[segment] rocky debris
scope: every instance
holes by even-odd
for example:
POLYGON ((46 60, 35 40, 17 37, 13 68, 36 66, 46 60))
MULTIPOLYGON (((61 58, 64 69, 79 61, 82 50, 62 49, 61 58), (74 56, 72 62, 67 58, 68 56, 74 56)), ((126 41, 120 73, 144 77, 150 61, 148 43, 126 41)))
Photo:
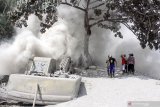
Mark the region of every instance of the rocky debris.
POLYGON ((97 68, 97 66, 89 66, 89 70, 90 69, 96 70, 97 68))
POLYGON ((7 83, 9 78, 9 75, 0 75, 0 84, 3 83, 7 83))

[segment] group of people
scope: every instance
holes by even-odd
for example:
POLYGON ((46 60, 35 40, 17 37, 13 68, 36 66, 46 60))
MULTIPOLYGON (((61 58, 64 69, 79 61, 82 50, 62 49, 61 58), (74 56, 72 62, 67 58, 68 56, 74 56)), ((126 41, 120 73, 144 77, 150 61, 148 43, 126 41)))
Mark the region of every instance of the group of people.
MULTIPOLYGON (((135 59, 133 54, 132 53, 128 55, 130 56, 127 58, 125 54, 121 55, 122 70, 122 74, 126 74, 124 73, 129 74, 134 74, 135 70, 134 67, 135 63, 135 59)), ((115 77, 115 67, 117 66, 117 62, 115 58, 114 58, 110 55, 109 54, 107 61, 106 60, 107 66, 107 70, 108 76, 112 77, 110 78, 115 77)))

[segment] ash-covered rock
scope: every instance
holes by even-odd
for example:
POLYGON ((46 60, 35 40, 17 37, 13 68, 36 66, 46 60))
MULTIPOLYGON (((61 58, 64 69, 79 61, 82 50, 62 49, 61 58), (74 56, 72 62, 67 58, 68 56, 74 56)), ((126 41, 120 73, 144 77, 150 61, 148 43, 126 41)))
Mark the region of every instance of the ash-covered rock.
POLYGON ((3 83, 7 83, 9 78, 9 75, 0 75, 0 84, 3 83))

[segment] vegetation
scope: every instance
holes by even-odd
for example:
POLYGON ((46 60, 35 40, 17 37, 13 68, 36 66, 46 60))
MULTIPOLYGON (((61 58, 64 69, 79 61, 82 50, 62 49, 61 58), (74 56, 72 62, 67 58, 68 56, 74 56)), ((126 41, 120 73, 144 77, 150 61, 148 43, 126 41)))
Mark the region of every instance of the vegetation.
POLYGON ((5 39, 3 38, 8 38, 12 37, 13 33, 14 32, 13 27, 10 21, 10 17, 9 17, 8 13, 11 7, 11 2, 9 2, 6 0, 0 0, 0 40, 5 39))
POLYGON ((20 3, 22 4, 18 5, 16 10, 12 12, 11 17, 11 21, 19 27, 26 26, 27 26, 26 20, 28 19, 29 14, 35 14, 41 21, 40 27, 41 26, 42 27, 41 32, 44 33, 46 28, 50 28, 57 20, 57 12, 56 7, 59 5, 65 5, 70 6, 83 12, 84 12, 84 27, 86 32, 84 40, 84 48, 83 57, 84 61, 83 63, 85 67, 88 67, 91 63, 91 58, 89 52, 88 45, 89 47, 89 39, 91 35, 92 31, 92 28, 96 26, 102 28, 109 29, 114 32, 115 36, 117 37, 123 38, 123 37, 120 31, 120 24, 123 24, 135 34, 140 42, 140 45, 144 48, 145 48, 147 44, 151 49, 160 49, 160 1, 156 0, 30 0, 25 3, 20 3), (46 14, 46 17, 43 17, 43 14, 46 14), (41 20, 45 18, 45 21, 41 20))

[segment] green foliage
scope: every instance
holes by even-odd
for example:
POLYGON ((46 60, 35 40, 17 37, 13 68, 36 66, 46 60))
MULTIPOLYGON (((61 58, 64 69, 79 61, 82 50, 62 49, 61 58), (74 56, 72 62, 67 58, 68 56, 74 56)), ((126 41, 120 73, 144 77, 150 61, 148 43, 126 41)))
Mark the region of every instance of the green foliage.
POLYGON ((45 0, 30 0, 32 1, 25 3, 20 4, 22 5, 17 6, 17 10, 13 11, 11 14, 11 21, 19 27, 26 26, 27 26, 26 20, 27 20, 29 15, 31 14, 35 14, 41 21, 40 25, 42 29, 41 30, 42 33, 46 31, 44 30, 51 27, 57 19, 56 7, 58 3, 60 6, 61 4, 71 6, 84 12, 84 19, 85 19, 84 23, 87 34, 91 35, 91 28, 96 25, 97 25, 102 28, 109 29, 115 33, 115 37, 118 37, 123 38, 123 37, 120 31, 120 24, 123 24, 135 34, 140 42, 140 44, 144 49, 147 45, 152 49, 160 49, 160 1, 158 0, 84 0, 86 1, 78 0, 53 0, 55 2, 50 2, 51 0, 47 0, 49 2, 44 2, 45 0), (44 6, 43 8, 43 3, 47 3, 45 8, 44 6), (44 16, 41 14, 46 14, 46 17, 42 17, 44 16), (45 21, 41 20, 44 19, 45 21))
POLYGON ((9 15, 7 13, 10 9, 11 8, 9 2, 5 0, 0 0, 0 40, 5 39, 3 38, 8 38, 12 37, 13 32, 14 30, 13 31, 13 26, 11 24, 9 19, 9 15))
MULTIPOLYGON (((160 49, 160 1, 158 0, 110 0, 112 1, 107 1, 103 4, 105 4, 105 12, 103 12, 103 18, 99 21, 97 21, 97 25, 100 27, 107 29, 109 29, 114 32, 115 32, 115 37, 118 37, 123 38, 123 37, 119 31, 120 29, 118 23, 123 24, 135 34, 140 42, 140 45, 144 48, 149 45, 150 49, 156 49, 154 50, 160 49), (108 24, 108 23, 112 23, 113 24, 108 24)), ((100 7, 98 7, 94 10, 104 11, 104 8, 100 7)), ((98 16, 97 13, 99 12, 94 12, 96 16, 98 16)))
POLYGON ((40 26, 41 28, 40 32, 44 33, 46 28, 50 28, 57 20, 57 16, 56 13, 57 11, 55 6, 57 5, 53 2, 49 1, 49 0, 44 2, 44 0, 29 0, 26 2, 20 2, 21 0, 18 3, 17 8, 13 11, 10 12, 10 16, 11 16, 10 18, 11 22, 17 26, 18 27, 22 28, 22 26, 23 26, 27 27, 27 23, 28 17, 30 14, 34 14, 38 17, 41 22, 40 26))
POLYGON ((121 13, 123 13, 124 16, 128 17, 128 22, 131 23, 133 25, 125 24, 130 30, 132 30, 139 40, 142 47, 145 48, 147 44, 152 50, 154 48, 155 50, 160 49, 160 34, 159 36, 160 28, 160 1, 156 0, 130 0, 128 1, 124 1, 122 5, 121 6, 119 5, 118 9, 119 9, 121 13))

